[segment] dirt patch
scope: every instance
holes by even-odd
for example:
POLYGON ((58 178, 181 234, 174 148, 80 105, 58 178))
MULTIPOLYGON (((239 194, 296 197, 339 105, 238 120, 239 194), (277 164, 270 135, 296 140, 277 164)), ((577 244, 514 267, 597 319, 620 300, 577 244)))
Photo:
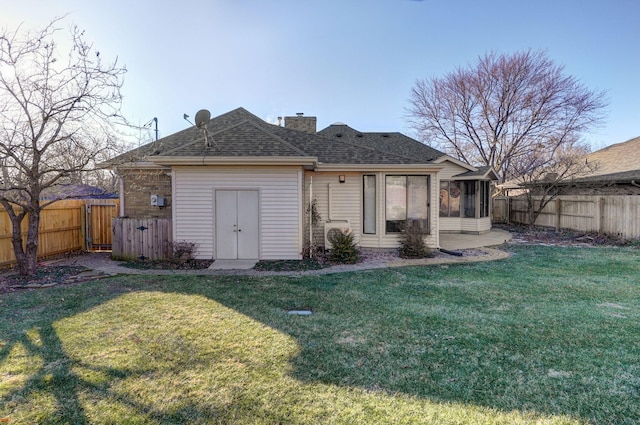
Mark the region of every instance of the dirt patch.
POLYGON ((594 233, 589 233, 566 230, 555 231, 555 229, 515 225, 510 226, 502 225, 495 225, 492 227, 506 230, 512 234, 511 244, 547 245, 552 246, 571 246, 584 247, 607 246, 626 246, 640 248, 640 240, 632 240, 624 239, 609 235, 594 233))
POLYGON ((82 266, 54 265, 40 265, 35 275, 26 277, 21 275, 15 270, 8 270, 0 274, 0 293, 14 292, 21 290, 27 290, 45 288, 67 284, 79 283, 100 278, 106 276, 105 274, 82 266))

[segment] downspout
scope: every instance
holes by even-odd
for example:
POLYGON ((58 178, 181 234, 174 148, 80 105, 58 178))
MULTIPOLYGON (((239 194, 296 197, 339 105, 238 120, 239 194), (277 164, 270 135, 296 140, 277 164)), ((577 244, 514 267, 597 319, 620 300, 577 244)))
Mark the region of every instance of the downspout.
POLYGON ((631 185, 638 187, 640 187, 640 184, 635 181, 636 180, 631 180, 631 185))
POLYGON ((124 217, 125 206, 124 201, 124 180, 123 176, 119 176, 119 197, 120 205, 119 210, 120 208, 119 215, 120 217, 124 217))
POLYGON ((328 187, 328 218, 330 223, 334 220, 332 212, 332 195, 333 191, 332 188, 333 184, 329 182, 328 187))

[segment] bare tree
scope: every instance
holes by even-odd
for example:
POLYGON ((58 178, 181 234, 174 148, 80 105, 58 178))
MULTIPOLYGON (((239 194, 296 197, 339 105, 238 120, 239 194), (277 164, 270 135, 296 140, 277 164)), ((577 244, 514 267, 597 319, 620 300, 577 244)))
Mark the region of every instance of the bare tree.
POLYGON ((543 147, 538 151, 533 151, 527 156, 519 157, 511 164, 518 176, 512 182, 519 184, 524 190, 523 197, 525 197, 527 206, 528 224, 533 227, 537 219, 547 205, 559 196, 564 194, 570 187, 573 181, 595 171, 598 164, 592 164, 585 161, 585 156, 589 151, 589 147, 574 140, 568 139, 564 145, 559 147, 553 152, 547 152, 543 147))
POLYGON ((27 276, 35 273, 37 264, 38 230, 41 210, 53 201, 41 202, 43 192, 77 173, 96 168, 98 162, 108 157, 117 145, 115 126, 120 119, 121 87, 126 69, 118 65, 117 60, 104 63, 98 51, 85 41, 84 32, 74 26, 70 30, 70 49, 61 53, 56 41, 60 19, 54 19, 43 29, 35 31, 23 31, 21 27, 13 31, 4 30, 0 37, 0 162, 2 169, 0 180, 0 205, 8 212, 12 225, 12 244, 20 273, 27 276), (28 220, 26 243, 21 232, 21 222, 28 220))
POLYGON ((501 183, 519 177, 519 164, 533 155, 540 159, 540 166, 547 164, 556 153, 562 151, 570 152, 582 133, 603 120, 606 104, 605 93, 590 91, 573 77, 565 75, 563 67, 555 65, 543 52, 524 51, 509 55, 488 54, 479 58, 476 66, 457 69, 441 78, 418 80, 412 90, 407 113, 410 123, 422 140, 465 162, 477 165, 489 165, 495 170, 501 183))

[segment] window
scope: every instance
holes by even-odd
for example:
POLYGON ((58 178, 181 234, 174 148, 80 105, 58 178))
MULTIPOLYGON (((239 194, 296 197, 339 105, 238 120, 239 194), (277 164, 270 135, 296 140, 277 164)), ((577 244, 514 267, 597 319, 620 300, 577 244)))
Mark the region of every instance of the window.
POLYGON ((476 181, 468 181, 463 183, 464 191, 464 218, 476 218, 476 181))
POLYGON ((440 217, 460 217, 461 186, 461 182, 455 181, 440 181, 440 217))
POLYGON ((363 234, 376 234, 376 175, 363 175, 363 234))
POLYGON ((480 217, 489 217, 489 209, 491 192, 490 185, 490 181, 479 181, 480 191, 480 217))
POLYGON ((387 233, 399 233, 403 224, 408 220, 416 221, 420 222, 424 230, 428 231, 429 203, 429 183, 428 176, 404 176, 386 176, 385 187, 385 198, 386 202, 385 209, 386 220, 385 229, 387 233))

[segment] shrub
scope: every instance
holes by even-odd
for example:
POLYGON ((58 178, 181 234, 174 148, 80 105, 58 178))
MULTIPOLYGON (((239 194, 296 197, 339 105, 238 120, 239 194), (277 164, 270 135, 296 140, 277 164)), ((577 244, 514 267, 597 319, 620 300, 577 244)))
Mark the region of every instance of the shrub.
POLYGON ((401 226, 400 241, 400 256, 404 258, 424 258, 433 256, 433 252, 429 249, 427 247, 424 241, 424 237, 427 233, 423 226, 421 221, 417 220, 407 220, 404 225, 401 226))
POLYGON ((174 241, 170 243, 171 259, 179 261, 188 261, 194 259, 195 254, 198 248, 198 244, 194 242, 186 241, 174 241))
POLYGON ((345 233, 337 229, 333 229, 328 233, 327 237, 332 246, 329 256, 330 260, 337 263, 350 264, 356 263, 358 260, 359 251, 355 243, 354 237, 352 233, 345 233))

